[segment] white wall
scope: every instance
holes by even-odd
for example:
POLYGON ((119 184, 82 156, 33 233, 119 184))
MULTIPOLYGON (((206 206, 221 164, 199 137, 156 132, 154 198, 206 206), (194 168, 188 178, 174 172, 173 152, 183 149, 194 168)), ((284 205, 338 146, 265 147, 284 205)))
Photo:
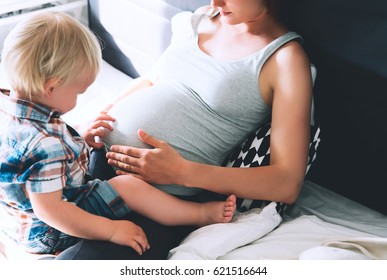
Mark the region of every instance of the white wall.
MULTIPOLYGON (((38 0, 0 0, 0 16, 15 10, 22 10, 26 12, 24 13, 18 14, 18 12, 15 13, 16 15, 1 17, 0 20, 0 51, 3 47, 3 43, 7 35, 10 31, 16 24, 19 20, 27 16, 28 14, 35 13, 40 10, 35 9, 45 3, 49 2, 51 1, 38 0)), ((59 1, 52 1, 60 4, 54 7, 45 8, 44 10, 53 10, 66 12, 86 25, 88 24, 87 5, 87 0, 63 0, 59 1)), ((0 87, 7 88, 7 84, 3 77, 2 73, 0 71, 0 87)))
MULTIPOLYGON (((22 0, 24 1, 16 0, 0 0, 0 15, 9 12, 14 9, 21 10, 25 10, 26 13, 19 14, 11 16, 0 18, 0 49, 2 49, 4 39, 9 32, 18 21, 23 18, 28 14, 33 13, 39 10, 33 8, 39 6, 43 3, 51 1, 38 0, 22 0)), ((46 8, 43 10, 52 10, 63 11, 71 15, 83 23, 87 25, 87 0, 63 0, 61 1, 52 1, 61 4, 54 7, 46 8)))

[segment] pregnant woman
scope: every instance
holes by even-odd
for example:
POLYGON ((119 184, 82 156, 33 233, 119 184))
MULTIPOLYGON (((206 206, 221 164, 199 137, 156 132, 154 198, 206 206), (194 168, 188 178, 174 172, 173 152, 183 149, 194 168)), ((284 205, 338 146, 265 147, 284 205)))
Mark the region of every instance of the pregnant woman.
MULTIPOLYGON (((300 43, 300 35, 288 30, 279 21, 277 15, 278 0, 224 0, 211 2, 210 6, 201 8, 194 13, 184 12, 174 16, 172 23, 173 36, 171 44, 149 74, 134 81, 116 101, 109 106, 108 114, 102 114, 96 122, 105 122, 106 131, 91 128, 91 133, 101 137, 108 150, 107 156, 109 165, 102 166, 106 161, 104 153, 96 150, 94 154, 95 173, 104 174, 113 166, 116 170, 112 175, 129 174, 145 181, 166 192, 187 200, 200 201, 203 193, 234 194, 239 197, 292 203, 296 200, 304 179, 308 152, 312 87, 312 81, 309 61, 300 43), (251 133, 267 122, 271 122, 270 165, 257 168, 229 168, 221 166, 227 155, 251 133)), ((142 227, 147 234, 151 247, 141 258, 162 259, 166 257, 169 250, 178 244, 194 227, 163 227, 140 216, 133 215, 129 218, 142 227)), ((130 250, 103 242, 82 241, 59 257, 66 259, 139 259, 130 250)), ((91 138, 88 145, 99 147, 91 138)))

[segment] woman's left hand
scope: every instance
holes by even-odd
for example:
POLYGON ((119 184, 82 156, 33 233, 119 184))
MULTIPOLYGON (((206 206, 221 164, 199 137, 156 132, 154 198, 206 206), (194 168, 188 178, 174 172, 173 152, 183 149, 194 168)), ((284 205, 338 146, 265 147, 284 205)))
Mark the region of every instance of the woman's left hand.
POLYGON ((155 148, 152 149, 138 148, 120 145, 113 145, 110 152, 107 153, 108 163, 121 169, 117 171, 117 175, 130 174, 149 183, 164 184, 177 184, 180 172, 182 169, 186 161, 179 153, 166 142, 155 138, 151 136, 142 130, 138 130, 138 135, 143 142, 155 148))

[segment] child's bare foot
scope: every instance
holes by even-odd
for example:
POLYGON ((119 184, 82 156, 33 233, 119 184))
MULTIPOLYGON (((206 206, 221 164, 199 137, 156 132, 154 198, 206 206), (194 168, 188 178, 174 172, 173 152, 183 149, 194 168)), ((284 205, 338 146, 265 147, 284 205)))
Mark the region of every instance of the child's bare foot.
POLYGON ((204 203, 201 205, 202 215, 202 220, 199 224, 199 226, 203 226, 216 223, 227 223, 231 221, 236 208, 236 195, 231 195, 224 201, 216 201, 204 203))

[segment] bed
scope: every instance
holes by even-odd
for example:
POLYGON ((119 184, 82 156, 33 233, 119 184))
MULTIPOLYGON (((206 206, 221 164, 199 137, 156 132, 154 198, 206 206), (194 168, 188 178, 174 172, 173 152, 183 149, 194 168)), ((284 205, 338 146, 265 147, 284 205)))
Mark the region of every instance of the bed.
MULTIPOLYGON (((177 259, 278 259, 282 260, 297 259, 387 259, 387 206, 385 199, 387 180, 384 163, 379 164, 387 155, 386 147, 387 133, 380 120, 386 120, 387 60, 384 53, 387 46, 385 35, 387 27, 387 4, 381 0, 370 0, 365 8, 363 1, 325 0, 294 0, 284 2, 281 17, 285 24, 303 36, 305 48, 317 70, 314 92, 315 102, 315 117, 321 128, 321 142, 318 148, 317 157, 307 175, 299 197, 296 203, 287 207, 281 219, 266 232, 254 233, 257 237, 218 251, 214 250, 217 229, 206 228, 203 232, 194 233, 181 244, 183 255, 172 251, 170 257, 177 259), (206 246, 194 246, 204 240, 206 246)), ((210 3, 206 0, 185 1, 173 0, 115 0, 114 5, 108 0, 88 0, 89 25, 105 43, 103 54, 104 60, 102 69, 96 81, 80 99, 74 111, 64 115, 65 119, 72 125, 86 122, 102 108, 103 100, 118 93, 127 82, 146 72, 167 46, 171 37, 171 18, 180 11, 194 11, 197 7, 210 3)), ((33 259, 47 257, 26 255, 4 241, 0 246, 0 251, 6 259, 33 259)), ((223 243, 237 239, 240 233, 225 229, 223 243)), ((245 224, 242 218, 239 222, 245 224)))

